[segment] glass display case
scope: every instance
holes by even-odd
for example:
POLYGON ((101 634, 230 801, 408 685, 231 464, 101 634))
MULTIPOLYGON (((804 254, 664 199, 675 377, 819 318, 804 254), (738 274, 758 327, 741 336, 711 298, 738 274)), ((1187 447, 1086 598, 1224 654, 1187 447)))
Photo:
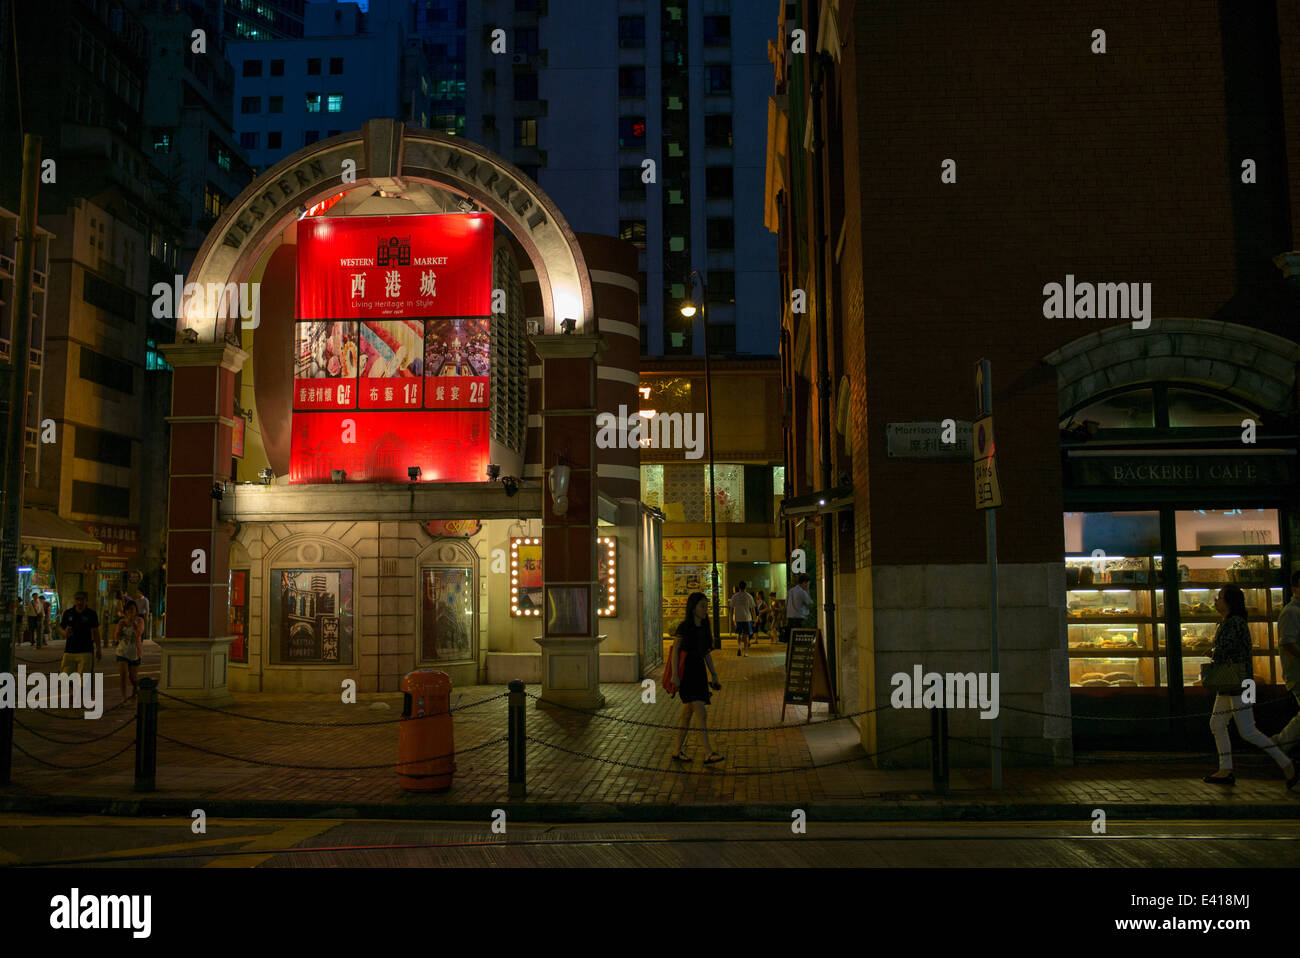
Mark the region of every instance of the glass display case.
POLYGON ((1070 663, 1070 682, 1073 687, 1149 687, 1157 685, 1155 631, 1157 624, 1153 557, 1097 556, 1066 557, 1067 601, 1067 640, 1070 663))

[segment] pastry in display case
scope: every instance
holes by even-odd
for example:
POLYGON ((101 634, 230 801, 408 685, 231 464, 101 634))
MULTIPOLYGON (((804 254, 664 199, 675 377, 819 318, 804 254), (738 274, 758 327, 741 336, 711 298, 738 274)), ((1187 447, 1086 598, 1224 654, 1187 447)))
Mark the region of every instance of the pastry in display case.
POLYGON ((1102 688, 1143 687, 1152 685, 1151 659, 1121 658, 1073 658, 1070 662, 1070 679, 1072 687, 1091 688, 1102 688))

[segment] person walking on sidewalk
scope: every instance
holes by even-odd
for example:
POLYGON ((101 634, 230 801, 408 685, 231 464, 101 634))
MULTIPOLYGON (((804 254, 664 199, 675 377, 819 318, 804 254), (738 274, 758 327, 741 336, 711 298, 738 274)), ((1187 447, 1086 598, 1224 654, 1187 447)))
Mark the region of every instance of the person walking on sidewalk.
POLYGON ((86 606, 87 593, 79 590, 75 595, 74 606, 64 611, 57 629, 65 640, 65 649, 61 660, 60 671, 65 674, 74 671, 79 675, 94 673, 94 662, 103 658, 98 616, 95 611, 86 606))
POLYGON ((27 627, 24 641, 30 641, 33 646, 39 646, 42 626, 42 617, 44 613, 44 606, 37 591, 33 591, 29 600, 26 604, 27 627))
MULTIPOLYGON (((1282 608, 1278 622, 1278 632, 1284 682, 1287 689, 1296 701, 1300 705, 1300 571, 1292 573, 1291 582, 1292 599, 1282 608)), ((1296 714, 1284 728, 1273 737, 1273 742, 1282 750, 1289 753, 1300 739, 1300 714, 1296 714)))
POLYGON ((701 592, 694 592, 688 598, 685 619, 678 627, 671 652, 673 680, 680 693, 682 703, 680 732, 677 750, 672 757, 676 761, 683 762, 690 761, 684 750, 692 718, 697 715, 706 751, 705 765, 723 761, 723 756, 712 748, 707 727, 707 706, 711 701, 710 688, 720 691, 721 687, 711 655, 712 643, 708 619, 708 598, 701 592), (706 670, 713 679, 711 683, 706 680, 706 670), (678 655, 685 651, 684 664, 678 655))
POLYGON ((123 604, 123 617, 114 628, 112 639, 115 645, 116 659, 119 665, 120 687, 123 700, 127 698, 126 686, 129 679, 132 689, 131 695, 134 696, 138 687, 138 671, 142 657, 142 621, 136 616, 136 606, 133 600, 128 599, 123 604))
POLYGON ((800 574, 795 586, 789 589, 786 599, 787 635, 790 629, 804 627, 809 616, 813 609, 812 599, 807 589, 809 578, 807 574, 800 574))
POLYGON ((755 634, 768 634, 770 625, 771 609, 763 590, 757 590, 755 598, 756 604, 755 634))
MULTIPOLYGON (((1228 726, 1230 714, 1234 716, 1238 731, 1244 740, 1262 749, 1278 764, 1286 778, 1288 790, 1295 786, 1298 776, 1294 763, 1265 735, 1256 728, 1252 706, 1243 704, 1243 694, 1230 695, 1219 692, 1216 697, 1210 724, 1216 743, 1219 756, 1219 771, 1203 778, 1206 783, 1229 786, 1235 783, 1228 726)), ((1251 673, 1251 642, 1242 590, 1237 585, 1225 585, 1216 595, 1215 606, 1223 620, 1216 632, 1211 649, 1213 663, 1245 663, 1247 675, 1251 673)))
POLYGON ((753 597, 747 591, 745 581, 741 580, 736 591, 729 600, 734 621, 738 644, 738 656, 744 656, 753 638, 756 604, 753 597))

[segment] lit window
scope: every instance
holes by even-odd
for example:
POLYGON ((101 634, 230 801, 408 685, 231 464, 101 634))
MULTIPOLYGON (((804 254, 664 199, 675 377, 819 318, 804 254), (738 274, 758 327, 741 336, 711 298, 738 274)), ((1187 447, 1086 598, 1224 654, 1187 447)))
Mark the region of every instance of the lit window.
POLYGON ((305 106, 306 112, 313 113, 319 113, 321 109, 322 94, 309 92, 305 96, 305 106))
POLYGON ((330 93, 327 99, 327 112, 332 112, 334 113, 341 112, 343 103, 343 93, 330 93))

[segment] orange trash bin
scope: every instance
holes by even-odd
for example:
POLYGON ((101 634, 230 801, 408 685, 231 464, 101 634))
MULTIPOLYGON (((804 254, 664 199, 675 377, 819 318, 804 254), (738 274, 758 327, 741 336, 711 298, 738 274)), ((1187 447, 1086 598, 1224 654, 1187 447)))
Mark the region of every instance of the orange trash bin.
POLYGON ((406 674, 399 688, 404 694, 403 718, 399 723, 398 764, 396 769, 401 785, 409 791, 435 791, 450 788, 455 769, 453 727, 450 711, 451 680, 445 672, 429 669, 423 669, 406 674))

